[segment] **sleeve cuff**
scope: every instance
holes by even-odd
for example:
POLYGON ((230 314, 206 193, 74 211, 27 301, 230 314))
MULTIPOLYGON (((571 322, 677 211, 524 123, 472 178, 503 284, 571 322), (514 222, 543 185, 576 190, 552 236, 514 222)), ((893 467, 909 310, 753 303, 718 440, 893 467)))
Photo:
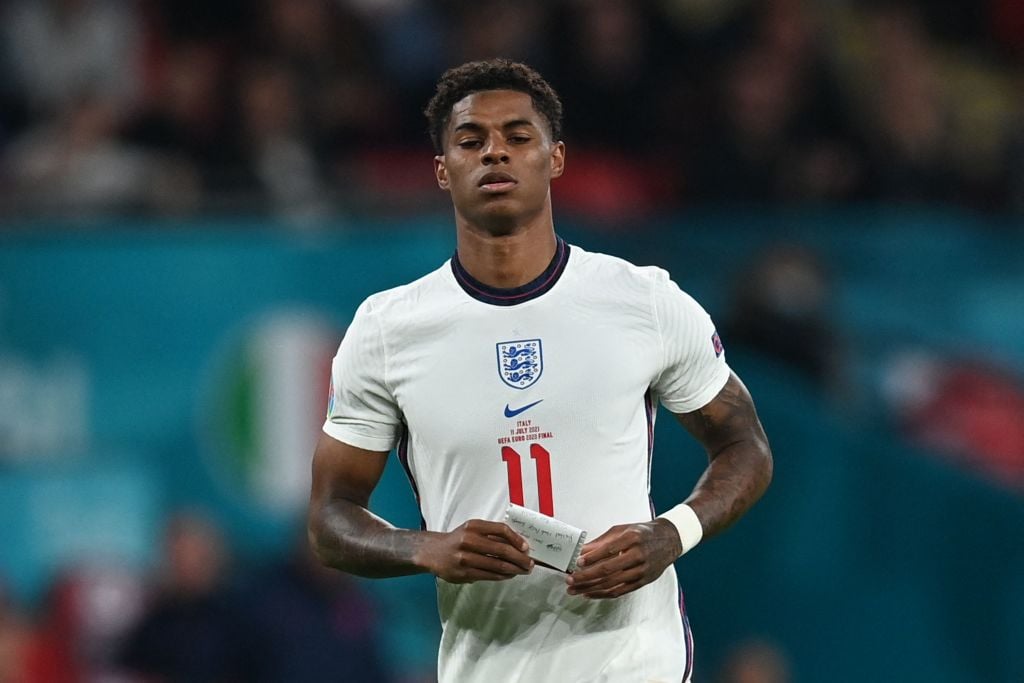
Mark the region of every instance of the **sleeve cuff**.
POLYGON ((384 452, 392 450, 397 440, 393 437, 385 437, 369 435, 355 431, 344 425, 337 424, 328 420, 323 424, 323 432, 337 440, 357 448, 378 452, 384 452))
POLYGON ((700 409, 712 401, 724 387, 731 375, 731 368, 723 362, 716 373, 703 389, 693 396, 683 400, 662 399, 662 404, 671 412, 677 414, 690 412, 700 409))

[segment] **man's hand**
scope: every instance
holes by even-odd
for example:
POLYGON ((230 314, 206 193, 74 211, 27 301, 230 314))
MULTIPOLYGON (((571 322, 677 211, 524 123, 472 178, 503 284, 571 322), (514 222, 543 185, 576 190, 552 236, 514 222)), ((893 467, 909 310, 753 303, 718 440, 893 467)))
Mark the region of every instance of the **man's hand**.
POLYGON ((567 577, 568 594, 593 598, 615 598, 635 590, 657 579, 672 562, 679 557, 682 549, 678 533, 672 523, 662 519, 656 519, 649 522, 615 526, 594 540, 584 545, 575 572, 567 577))
POLYGON ((419 545, 414 562, 442 580, 452 583, 466 583, 478 581, 500 581, 531 572, 534 564, 527 554, 529 547, 527 541, 504 523, 472 519, 448 533, 429 533, 430 538, 419 545))

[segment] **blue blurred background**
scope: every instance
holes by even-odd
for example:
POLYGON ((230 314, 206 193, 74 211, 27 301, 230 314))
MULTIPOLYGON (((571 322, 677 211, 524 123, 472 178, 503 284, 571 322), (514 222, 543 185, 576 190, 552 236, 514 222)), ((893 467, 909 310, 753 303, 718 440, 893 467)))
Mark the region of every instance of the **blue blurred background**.
MULTIPOLYGON (((664 267, 716 318, 732 365, 751 388, 776 455, 775 484, 746 519, 677 563, 696 637, 698 682, 759 683, 875 681, 1016 682, 1024 679, 1024 9, 1016 0, 835 0, 418 2, 411 0, 11 0, 0 5, 0 590, 0 682, 127 681, 431 681, 439 631, 431 579, 361 581, 317 569, 305 549, 303 524, 312 449, 325 408, 330 360, 356 306, 367 294, 417 278, 451 255, 455 240, 447 197, 434 187, 422 110, 440 70, 468 59, 503 55, 527 60, 546 75, 565 100, 568 172, 554 187, 557 229, 582 247, 664 267)), ((704 465, 703 454, 664 413, 658 422, 653 498, 660 509, 686 494, 704 465)), ((400 467, 390 466, 371 505, 397 525, 416 526, 420 517, 400 467)))

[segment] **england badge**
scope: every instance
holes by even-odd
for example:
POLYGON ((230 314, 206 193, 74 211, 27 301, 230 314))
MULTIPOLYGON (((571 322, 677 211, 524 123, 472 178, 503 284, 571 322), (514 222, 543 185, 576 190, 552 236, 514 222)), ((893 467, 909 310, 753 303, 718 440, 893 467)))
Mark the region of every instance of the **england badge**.
POLYGON ((528 339, 496 343, 498 370, 501 379, 508 385, 517 389, 524 389, 534 384, 541 376, 543 369, 543 363, 542 344, 540 339, 528 339))

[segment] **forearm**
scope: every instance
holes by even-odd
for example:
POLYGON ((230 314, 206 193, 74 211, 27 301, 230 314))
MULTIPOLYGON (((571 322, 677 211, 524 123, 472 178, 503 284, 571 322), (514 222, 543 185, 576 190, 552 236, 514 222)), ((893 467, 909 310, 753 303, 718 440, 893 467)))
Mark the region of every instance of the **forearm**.
POLYGON ((335 499, 325 503, 310 515, 308 530, 311 544, 320 561, 327 566, 363 577, 379 578, 423 573, 427 571, 421 560, 420 550, 435 533, 397 528, 360 505, 344 499, 335 499))
POLYGON ((764 493, 772 479, 773 461, 766 439, 754 437, 731 444, 712 456, 710 463, 685 502, 693 509, 701 523, 704 539, 712 536, 727 528, 745 514, 764 493))

